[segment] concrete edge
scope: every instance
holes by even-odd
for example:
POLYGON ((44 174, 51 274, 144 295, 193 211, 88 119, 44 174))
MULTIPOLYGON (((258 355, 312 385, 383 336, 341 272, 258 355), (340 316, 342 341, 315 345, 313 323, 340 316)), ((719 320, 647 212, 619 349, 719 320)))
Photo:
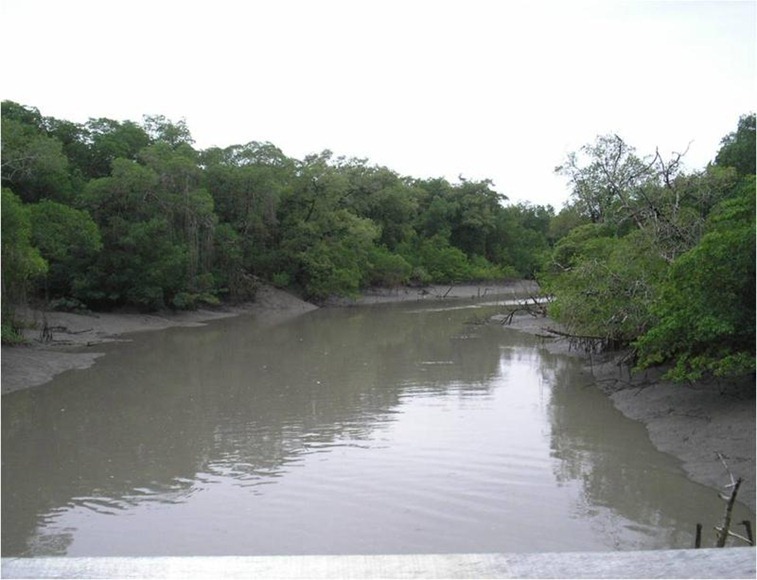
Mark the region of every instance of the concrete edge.
POLYGON ((216 578, 232 579, 239 578, 311 579, 404 578, 756 578, 757 570, 754 548, 571 553, 449 554, 316 556, 113 557, 2 558, 2 578, 179 578, 183 579, 216 578))

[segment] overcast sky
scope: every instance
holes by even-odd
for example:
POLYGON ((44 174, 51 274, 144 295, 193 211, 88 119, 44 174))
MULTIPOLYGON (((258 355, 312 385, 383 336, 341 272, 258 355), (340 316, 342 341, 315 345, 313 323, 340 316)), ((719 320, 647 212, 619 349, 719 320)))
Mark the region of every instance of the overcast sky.
POLYGON ((687 167, 697 170, 713 159, 722 137, 735 129, 739 116, 755 109, 756 2, 682 2, 559 1, 281 0, 2 0, 2 98, 39 108, 42 114, 81 123, 92 117, 141 121, 143 114, 161 114, 173 120, 185 119, 199 148, 268 140, 295 159, 328 148, 338 155, 363 158, 412 177, 487 178, 511 200, 561 206, 570 193, 564 180, 552 173, 569 152, 605 133, 617 133, 641 153, 683 151, 690 144, 687 167))

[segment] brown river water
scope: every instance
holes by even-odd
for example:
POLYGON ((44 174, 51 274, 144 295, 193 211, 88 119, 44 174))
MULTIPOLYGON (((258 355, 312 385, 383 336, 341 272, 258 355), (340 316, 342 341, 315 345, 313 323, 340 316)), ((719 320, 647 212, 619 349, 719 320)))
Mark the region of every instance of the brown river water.
MULTIPOLYGON (((5 395, 2 402, 2 556, 102 556, 451 553, 633 550, 692 547, 696 523, 704 523, 706 539, 722 517, 723 504, 715 491, 687 480, 677 460, 654 449, 642 424, 624 418, 592 384, 579 359, 549 354, 535 337, 495 324, 479 324, 498 311, 498 306, 435 302, 318 310, 274 325, 249 315, 215 321, 206 326, 136 334, 129 343, 96 347, 108 353, 89 369, 66 372, 44 386, 5 395)), ((735 522, 755 516, 738 504, 735 522)))

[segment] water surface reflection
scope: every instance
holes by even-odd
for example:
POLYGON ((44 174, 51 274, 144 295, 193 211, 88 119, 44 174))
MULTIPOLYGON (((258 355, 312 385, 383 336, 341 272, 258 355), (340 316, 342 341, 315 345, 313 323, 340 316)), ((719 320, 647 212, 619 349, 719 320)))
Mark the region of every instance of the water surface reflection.
POLYGON ((390 306, 316 311, 271 327, 248 317, 217 321, 208 327, 141 334, 129 345, 113 345, 91 370, 67 372, 46 386, 3 396, 2 555, 147 555, 467 552, 631 549, 690 546, 695 522, 719 517, 721 507, 712 491, 687 481, 675 460, 653 450, 642 426, 624 419, 601 393, 587 387, 577 361, 540 351, 537 339, 496 326, 469 324, 486 318, 490 311, 390 306))

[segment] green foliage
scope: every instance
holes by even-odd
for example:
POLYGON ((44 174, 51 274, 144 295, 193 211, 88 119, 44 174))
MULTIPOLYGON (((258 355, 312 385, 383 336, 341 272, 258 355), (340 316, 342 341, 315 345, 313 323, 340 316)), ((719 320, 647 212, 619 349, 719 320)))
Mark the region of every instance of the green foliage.
POLYGON ((363 284, 365 286, 393 287, 405 284, 409 282, 412 271, 412 266, 401 256, 390 252, 386 247, 378 246, 374 246, 369 250, 367 267, 364 275, 363 284))
POLYGON ((755 113, 742 116, 739 120, 737 130, 724 137, 721 143, 721 148, 717 154, 715 162, 718 166, 735 168, 739 175, 754 175, 757 157, 756 146, 756 140, 755 113))
POLYGON ((22 296, 31 280, 44 274, 47 270, 48 266, 38 249, 33 246, 31 220, 29 208, 23 205, 17 196, 8 189, 2 189, 2 259, 3 287, 7 293, 4 297, 11 300, 22 296))
POLYGON ((545 274, 558 274, 570 271, 582 262, 595 256, 604 254, 605 240, 613 237, 612 229, 603 224, 587 223, 574 228, 555 245, 549 262, 546 269, 545 274))
POLYGON ((191 145, 194 141, 185 120, 173 121, 167 118, 163 115, 144 115, 142 126, 144 130, 152 142, 165 144, 171 148, 175 149, 183 145, 191 145))
POLYGON ((608 344, 616 346, 628 344, 645 331, 652 322, 650 308, 657 296, 657 285, 665 270, 665 262, 650 250, 650 240, 640 231, 622 238, 603 236, 598 226, 590 225, 579 228, 564 238, 555 251, 562 261, 560 274, 550 278, 545 288, 556 296, 549 308, 550 315, 567 326, 572 334, 602 339, 608 344))
POLYGON ((2 344, 11 346, 22 344, 26 342, 19 329, 12 324, 3 320, 2 324, 0 325, 1 339, 2 344))
POLYGON ((658 320, 656 325, 637 341, 641 368, 673 360, 674 366, 667 376, 676 380, 693 380, 705 375, 726 376, 754 372, 755 368, 755 198, 754 175, 742 184, 738 197, 721 202, 710 217, 708 231, 697 246, 679 257, 672 265, 662 288, 659 301, 652 309, 658 320))
POLYGON ((535 206, 528 204, 520 204, 504 208, 498 215, 494 239, 489 245, 491 252, 492 261, 507 267, 514 277, 535 278, 548 256, 550 249, 548 238, 550 224, 554 217, 554 212, 551 207, 535 206))
POLYGON ((32 241, 43 257, 49 263, 49 267, 45 281, 45 288, 49 298, 76 297, 77 289, 83 285, 96 258, 102 247, 102 243, 99 229, 88 213, 56 202, 47 200, 29 206, 32 229, 32 241))
POLYGON ((466 256, 462 250, 453 246, 441 235, 437 234, 433 237, 422 242, 419 249, 419 255, 422 264, 435 282, 458 282, 466 279, 469 270, 466 256))
POLYGON ((738 130, 725 138, 715 165, 688 175, 681 172, 680 155, 666 162, 658 154, 642 161, 619 137, 606 137, 570 156, 560 172, 571 178, 574 202, 551 224, 558 233, 549 261, 540 276, 546 290, 555 296, 549 312, 576 334, 601 338, 613 345, 634 345, 642 368, 657 364, 673 364, 668 376, 676 380, 692 380, 707 375, 727 376, 755 371, 755 246, 754 115, 740 119, 738 130), (580 219, 592 221, 582 226, 580 219))
POLYGON ((29 210, 11 190, 3 188, 2 192, 1 233, 2 238, 1 245, 2 261, 0 262, 2 270, 2 324, 9 329, 4 331, 4 338, 11 339, 16 324, 14 318, 15 307, 25 301, 32 283, 47 272, 48 264, 32 244, 32 230, 29 210))
POLYGON ((173 298, 171 302, 171 306, 179 310, 195 310, 202 306, 216 306, 220 304, 218 297, 213 294, 208 292, 200 293, 178 292, 173 298))
MULTIPOLYGON (((97 118, 82 124, 42 116, 39 110, 5 101, 2 106, 3 183, 16 189, 23 209, 29 203, 34 220, 29 252, 37 247, 51 268, 37 291, 60 303, 82 304, 88 307, 193 308, 219 300, 251 300, 257 289, 257 279, 265 279, 296 288, 306 296, 319 300, 335 294, 354 294, 367 285, 444 282, 499 278, 503 276, 533 276, 555 237, 550 236, 553 208, 523 204, 506 208, 489 180, 413 179, 360 159, 336 157, 328 150, 295 161, 270 143, 256 142, 197 152, 186 122, 146 115, 141 123, 97 118)), ((24 294, 33 277, 26 277, 24 294)))
POLYGON ((69 157, 79 168, 83 175, 90 179, 108 176, 116 159, 138 160, 139 152, 150 144, 150 138, 144 129, 132 121, 120 122, 104 118, 90 119, 82 129, 84 133, 85 149, 77 154, 70 150, 72 143, 69 147, 69 157))
POLYGON ((132 222, 120 217, 114 217, 109 220, 107 229, 103 233, 104 249, 100 254, 96 266, 96 274, 76 292, 84 301, 99 307, 134 305, 148 311, 164 308, 171 305, 175 296, 182 291, 186 291, 187 247, 174 239, 171 226, 165 218, 155 217, 144 221, 132 222))
POLYGON ((32 202, 44 199, 53 199, 61 201, 68 201, 73 193, 72 180, 69 174, 68 159, 64 154, 61 142, 54 138, 48 137, 39 126, 28 124, 4 115, 1 122, 2 146, 2 185, 10 188, 25 202, 32 202))
POLYGON ((441 234, 437 234, 428 239, 422 239, 414 246, 406 245, 399 248, 400 253, 413 268, 411 272, 410 279, 417 283, 455 283, 465 281, 500 279, 512 272, 492 264, 482 256, 474 256, 470 258, 461 250, 453 245, 441 234))
POLYGON ((574 229, 588 222, 587 218, 581 215, 580 211, 573 205, 568 204, 556 215, 554 215, 550 221, 547 237, 550 244, 555 244, 570 233, 574 229))
POLYGON ((621 225, 629 218, 628 211, 633 204, 633 193, 657 178, 653 165, 636 155, 635 149, 627 144, 617 135, 598 136, 594 143, 585 145, 578 152, 570 153, 564 163, 555 170, 558 174, 567 177, 572 187, 572 200, 581 215, 593 222, 605 222, 621 225))
POLYGON ((346 210, 338 210, 334 212, 311 214, 314 218, 290 228, 290 236, 282 245, 285 255, 290 257, 290 272, 307 296, 315 300, 322 300, 333 295, 353 295, 357 293, 364 278, 363 272, 369 263, 368 258, 375 240, 378 236, 378 229, 370 220, 357 217, 346 210))

